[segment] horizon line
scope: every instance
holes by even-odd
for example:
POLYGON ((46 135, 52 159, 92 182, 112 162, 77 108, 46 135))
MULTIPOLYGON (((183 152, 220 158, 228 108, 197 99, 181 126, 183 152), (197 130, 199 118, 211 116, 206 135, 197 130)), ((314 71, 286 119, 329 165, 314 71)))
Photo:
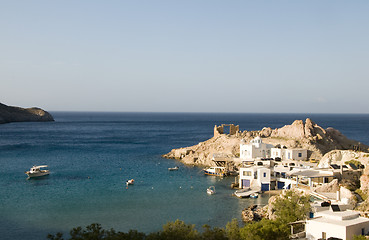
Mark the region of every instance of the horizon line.
POLYGON ((350 113, 340 112, 342 113, 336 112, 331 113, 313 112, 190 112, 182 111, 184 112, 177 111, 173 112, 165 111, 120 111, 88 110, 44 110, 48 112, 60 113, 64 112, 65 113, 147 113, 168 114, 284 114, 316 114, 337 115, 369 115, 369 113, 350 113))

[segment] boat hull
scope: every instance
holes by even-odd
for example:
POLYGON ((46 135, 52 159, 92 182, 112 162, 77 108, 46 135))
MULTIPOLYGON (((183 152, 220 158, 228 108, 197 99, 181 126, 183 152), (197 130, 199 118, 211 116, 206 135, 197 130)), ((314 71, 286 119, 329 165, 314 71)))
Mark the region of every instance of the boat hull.
POLYGON ((44 171, 46 172, 42 171, 44 172, 37 172, 33 173, 27 172, 25 173, 27 174, 29 178, 36 178, 45 176, 49 175, 49 171, 44 171))
POLYGON ((215 187, 213 186, 209 186, 211 187, 207 188, 207 194, 211 195, 215 194, 215 187))
POLYGON ((173 167, 175 168, 168 168, 169 171, 176 171, 180 168, 177 167, 173 167))
POLYGON ((223 176, 221 177, 225 176, 225 173, 220 173, 212 172, 205 170, 204 169, 204 173, 205 175, 214 176, 223 176))
POLYGON ((207 190, 207 194, 212 195, 215 193, 215 192, 211 190, 207 190))

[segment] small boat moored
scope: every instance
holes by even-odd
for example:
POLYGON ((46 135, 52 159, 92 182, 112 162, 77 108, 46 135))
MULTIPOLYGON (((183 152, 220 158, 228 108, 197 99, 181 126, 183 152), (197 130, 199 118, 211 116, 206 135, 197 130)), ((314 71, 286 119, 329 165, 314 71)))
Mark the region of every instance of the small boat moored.
POLYGON ((253 198, 257 198, 258 196, 258 192, 260 192, 260 189, 256 189, 246 188, 244 189, 242 189, 235 191, 233 195, 234 195, 239 198, 246 198, 248 197, 253 198))
POLYGON ((249 197, 252 198, 258 198, 258 193, 252 193, 252 195, 251 193, 249 197))
POLYGON ((215 188, 214 186, 209 186, 211 187, 207 188, 207 194, 212 195, 216 193, 215 188))
POLYGON ((204 174, 214 176, 220 176, 222 177, 226 175, 225 167, 209 167, 211 168, 204 169, 204 174))
POLYGON ((133 185, 134 183, 134 179, 129 179, 131 180, 127 180, 126 183, 127 187, 129 185, 133 185))
POLYGON ((25 172, 28 176, 30 178, 35 178, 44 176, 49 175, 49 170, 45 168, 48 168, 48 166, 46 165, 41 165, 37 166, 33 166, 30 170, 25 172))
POLYGON ((177 166, 176 166, 172 168, 168 168, 169 171, 176 171, 180 168, 177 166))

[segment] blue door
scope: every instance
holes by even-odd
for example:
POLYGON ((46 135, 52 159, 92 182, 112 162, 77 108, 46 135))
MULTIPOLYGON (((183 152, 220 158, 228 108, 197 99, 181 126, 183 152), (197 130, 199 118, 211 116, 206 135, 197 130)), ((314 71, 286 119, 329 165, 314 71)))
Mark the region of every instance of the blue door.
POLYGON ((261 184, 261 191, 269 191, 270 190, 269 185, 270 184, 261 184))
POLYGON ((277 189, 283 189, 283 188, 285 184, 284 182, 278 181, 277 184, 277 189))
POLYGON ((250 180, 244 179, 242 181, 242 188, 250 187, 250 180))

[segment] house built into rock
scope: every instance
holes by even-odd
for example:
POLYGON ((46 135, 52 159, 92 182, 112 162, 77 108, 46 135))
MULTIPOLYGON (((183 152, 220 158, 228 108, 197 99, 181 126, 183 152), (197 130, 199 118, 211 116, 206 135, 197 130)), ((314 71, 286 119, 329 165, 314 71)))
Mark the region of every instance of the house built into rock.
POLYGON ((272 145, 263 143, 261 137, 256 137, 247 144, 242 139, 240 145, 240 156, 241 166, 239 170, 238 182, 239 188, 248 188, 261 189, 261 191, 265 191, 279 189, 289 189, 293 187, 297 187, 310 189, 330 182, 334 179, 340 179, 345 178, 358 180, 362 171, 350 168, 345 165, 340 166, 333 164, 327 168, 318 168, 315 163, 308 162, 306 157, 307 153, 307 149, 298 149, 276 148, 272 145))

